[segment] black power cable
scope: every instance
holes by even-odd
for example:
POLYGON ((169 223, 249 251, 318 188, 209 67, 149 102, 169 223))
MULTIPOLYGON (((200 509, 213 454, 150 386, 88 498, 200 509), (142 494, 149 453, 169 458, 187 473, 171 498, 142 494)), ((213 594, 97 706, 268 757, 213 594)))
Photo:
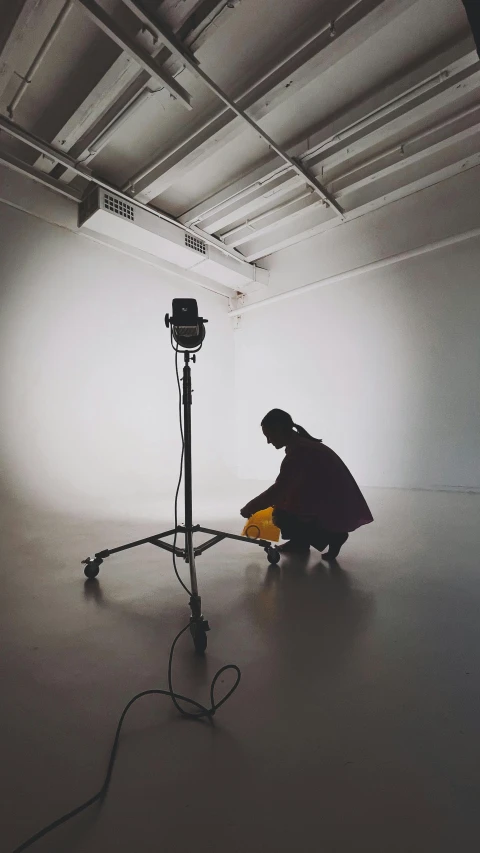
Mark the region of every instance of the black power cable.
MULTIPOLYGON (((183 424, 182 415, 182 394, 178 366, 178 357, 179 349, 175 346, 175 368, 179 399, 179 422, 182 448, 181 452, 180 473, 175 496, 174 515, 175 531, 173 545, 173 565, 176 576, 179 582, 186 592, 191 597, 192 593, 188 588, 181 578, 178 571, 176 563, 176 551, 178 519, 178 498, 183 476, 183 468, 185 452, 185 445, 183 424)), ((173 335, 172 337, 172 346, 173 344, 173 335)))
MULTIPOLYGON (((143 691, 137 694, 127 703, 119 719, 104 781, 99 791, 86 801, 69 812, 60 817, 39 831, 13 850, 12 853, 21 853, 52 831, 81 813, 96 803, 102 803, 107 795, 117 755, 121 730, 127 713, 134 703, 145 696, 152 695, 160 695, 170 697, 176 709, 186 718, 199 720, 204 719, 211 720, 219 708, 224 704, 237 688, 241 678, 241 670, 236 664, 227 664, 220 668, 213 678, 210 687, 210 707, 205 706, 195 700, 174 692, 172 674, 174 653, 176 645, 181 636, 190 629, 190 622, 179 632, 173 641, 170 650, 168 668, 168 690, 154 689, 143 691), (218 680, 222 674, 229 670, 235 671, 236 677, 233 685, 223 698, 218 703, 215 699, 215 688, 218 680), (188 711, 180 705, 179 701, 195 707, 197 711, 188 711)), ((180 381, 178 369, 178 348, 175 348, 176 355, 175 360, 177 383, 179 392, 179 416, 182 447, 180 470, 180 474, 175 497, 175 527, 177 527, 178 505, 178 497, 182 480, 185 445, 182 417, 182 402, 180 381)), ((187 593, 191 594, 179 575, 176 564, 176 555, 173 551, 173 564, 177 578, 187 593)), ((177 535, 175 532, 174 547, 175 549, 177 535)))

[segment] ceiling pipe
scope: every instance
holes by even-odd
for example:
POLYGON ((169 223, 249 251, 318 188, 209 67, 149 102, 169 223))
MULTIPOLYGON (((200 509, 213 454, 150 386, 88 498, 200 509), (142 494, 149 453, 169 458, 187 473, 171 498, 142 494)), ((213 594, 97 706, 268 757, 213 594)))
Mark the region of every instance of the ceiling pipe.
POLYGON ((107 126, 88 146, 89 155, 92 157, 98 154, 107 144, 122 124, 126 121, 147 101, 155 94, 152 90, 147 88, 140 92, 107 126))
MULTIPOLYGON (((328 183, 337 183, 378 162, 394 154, 398 153, 406 156, 405 149, 410 146, 444 129, 470 115, 479 112, 480 108, 480 104, 477 103, 425 129, 402 142, 399 142, 371 157, 359 162, 352 168, 347 171, 342 172, 333 178, 328 178, 328 183)), ((348 190, 348 185, 341 191, 348 190)))
POLYGON ((396 254, 362 266, 318 280, 291 290, 229 311, 229 316, 236 317, 265 306, 270 306, 281 301, 303 294, 308 293, 321 287, 331 285, 390 266, 394 264, 420 256, 424 254, 442 249, 480 236, 480 227, 462 233, 400 253, 396 254))
MULTIPOLYGON (((288 164, 291 169, 301 176, 313 189, 335 212, 340 218, 344 219, 344 211, 336 200, 319 182, 316 177, 312 175, 296 160, 289 155, 241 108, 202 70, 199 63, 176 37, 164 26, 156 21, 143 10, 139 8, 135 0, 124 0, 127 6, 138 15, 142 21, 158 32, 159 37, 162 41, 177 58, 183 61, 192 74, 199 79, 240 118, 264 140, 270 148, 288 164)), ((84 4, 86 0, 79 0, 84 4)))
MULTIPOLYGON (((151 55, 122 30, 117 24, 95 0, 77 0, 97 26, 150 75, 150 77, 156 80, 169 91, 172 96, 188 110, 192 110, 191 99, 189 94, 171 75, 155 62, 151 55)), ((153 29, 149 26, 149 30, 153 29)))
MULTIPOLYGON (((199 229, 195 229, 181 223, 173 217, 154 207, 134 199, 113 185, 94 175, 87 169, 83 167, 68 155, 61 152, 32 133, 23 129, 16 123, 0 115, 0 130, 24 143, 43 154, 54 163, 59 163, 90 182, 94 183, 128 202, 153 214, 159 218, 176 226, 185 232, 203 240, 208 244, 220 250, 224 253, 251 267, 256 265, 247 262, 242 254, 236 250, 227 248, 220 240, 203 232, 199 229)), ((63 192, 63 185, 57 192, 63 192)))
MULTIPOLYGON (((406 92, 375 110, 366 116, 329 137, 303 154, 298 160, 308 166, 308 161, 320 157, 328 157, 328 149, 349 138, 352 134, 357 133, 361 130, 367 130, 373 122, 387 116, 392 110, 397 109, 405 105, 410 101, 430 90, 452 76, 452 71, 448 67, 406 92)), ((234 194, 220 203, 205 211, 189 223, 198 224, 208 216, 221 210, 235 200, 234 194)), ((473 51, 458 64, 462 67, 471 67, 478 64, 473 51)), ((287 170, 286 165, 280 169, 276 169, 264 177, 261 182, 265 186, 279 174, 287 170)), ((244 196, 248 195, 260 182, 256 181, 241 192, 244 196)), ((478 105, 472 107, 472 111, 478 109, 478 105)), ((449 118, 442 127, 449 123, 449 118)))
MULTIPOLYGON (((300 201, 313 196, 313 191, 310 187, 309 189, 298 195, 288 200, 278 204, 272 207, 266 211, 252 218, 247 218, 239 225, 222 233, 221 238, 222 240, 226 240, 246 228, 252 228, 252 232, 255 232, 254 225, 273 214, 279 212, 300 201)), ((236 244, 234 240, 229 244, 231 245, 236 244)))
POLYGON ((73 0, 67 0, 36 56, 26 73, 25 77, 7 108, 7 114, 12 119, 14 112, 28 87, 32 81, 45 56, 73 6, 73 0))

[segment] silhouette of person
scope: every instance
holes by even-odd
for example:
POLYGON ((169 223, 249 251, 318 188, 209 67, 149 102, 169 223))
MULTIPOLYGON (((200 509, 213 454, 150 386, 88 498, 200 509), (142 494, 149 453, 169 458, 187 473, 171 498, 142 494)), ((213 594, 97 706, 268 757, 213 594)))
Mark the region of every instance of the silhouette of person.
POLYGON ((273 521, 281 529, 282 539, 290 540, 278 548, 287 553, 308 553, 311 546, 322 552, 329 545, 328 553, 322 555, 327 559, 336 559, 343 544, 347 541, 349 533, 373 521, 371 512, 353 476, 338 455, 320 440, 314 438, 302 427, 294 423, 290 415, 282 410, 273 408, 263 419, 261 426, 268 443, 279 449, 285 447, 285 458, 282 463, 280 473, 274 485, 248 503, 240 512, 247 519, 260 510, 274 507, 273 521))

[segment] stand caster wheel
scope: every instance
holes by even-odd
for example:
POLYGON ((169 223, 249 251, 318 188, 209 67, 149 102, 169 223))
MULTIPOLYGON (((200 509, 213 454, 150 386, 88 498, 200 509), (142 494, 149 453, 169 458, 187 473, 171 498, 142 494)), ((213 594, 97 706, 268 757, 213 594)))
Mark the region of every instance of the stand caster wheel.
POLYGON ((206 629, 202 623, 192 622, 190 626, 190 631, 193 641, 196 654, 203 655, 207 648, 207 636, 206 629))
POLYGON ((85 566, 84 572, 85 576, 89 579, 94 579, 99 573, 101 560, 96 560, 91 558, 87 558, 86 560, 82 561, 85 566))
POLYGON ((280 559, 280 555, 279 551, 275 548, 269 548, 267 551, 267 557, 270 564, 274 565, 278 564, 278 563, 280 559))

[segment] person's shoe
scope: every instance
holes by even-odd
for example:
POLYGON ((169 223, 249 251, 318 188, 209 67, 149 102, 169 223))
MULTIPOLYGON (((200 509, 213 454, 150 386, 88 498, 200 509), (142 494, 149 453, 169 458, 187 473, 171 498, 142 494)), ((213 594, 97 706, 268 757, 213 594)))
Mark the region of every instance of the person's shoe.
POLYGON ((280 553, 295 554, 308 554, 310 551, 310 546, 303 542, 299 542, 294 540, 290 540, 283 545, 278 546, 277 549, 280 553))
POLYGON ((343 534, 339 534, 334 537, 331 537, 329 545, 329 551, 321 555, 323 559, 332 560, 336 559, 343 545, 348 539, 348 532, 343 534))

